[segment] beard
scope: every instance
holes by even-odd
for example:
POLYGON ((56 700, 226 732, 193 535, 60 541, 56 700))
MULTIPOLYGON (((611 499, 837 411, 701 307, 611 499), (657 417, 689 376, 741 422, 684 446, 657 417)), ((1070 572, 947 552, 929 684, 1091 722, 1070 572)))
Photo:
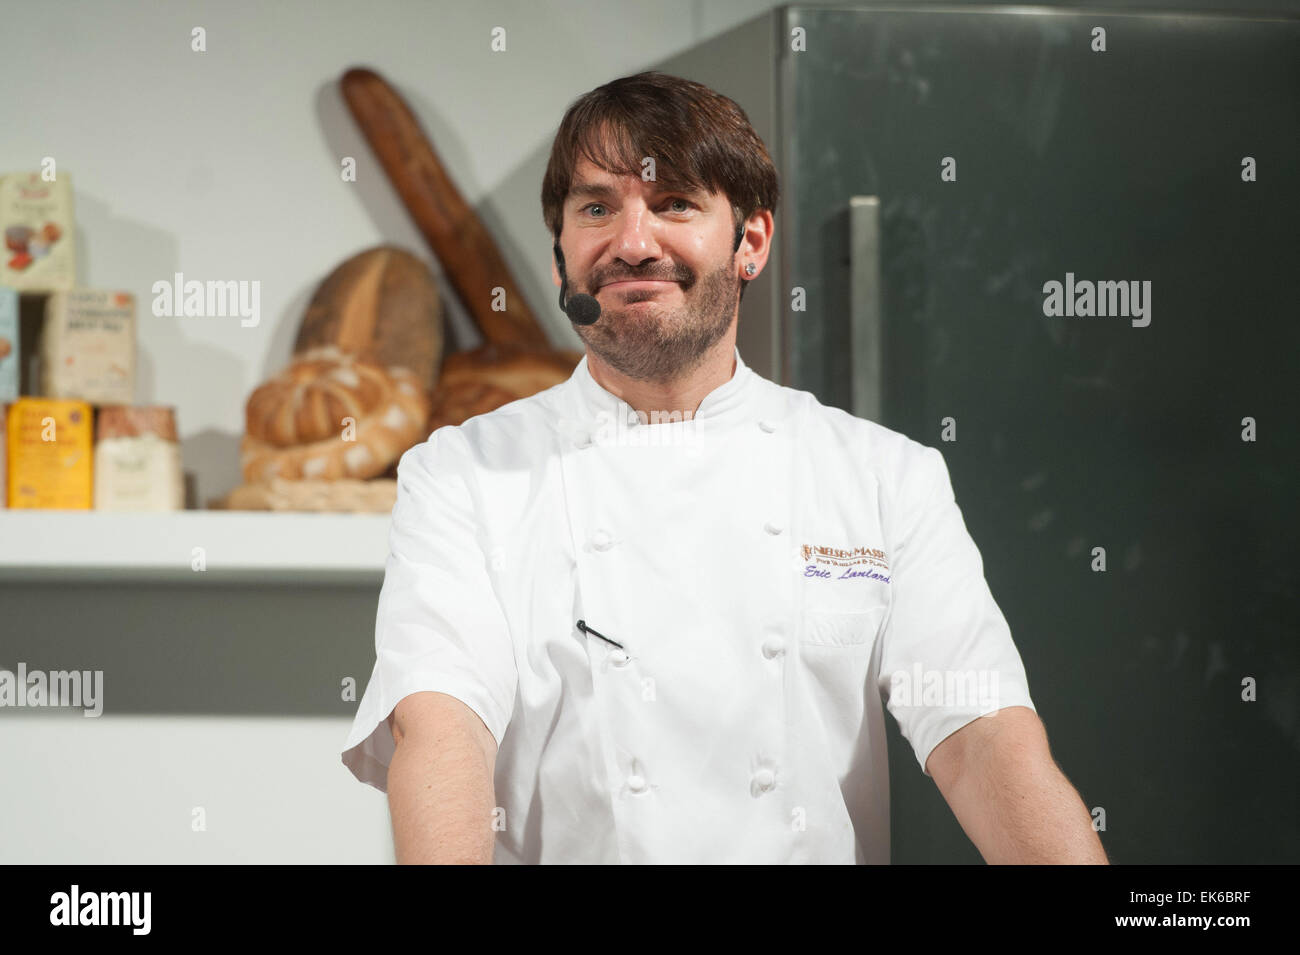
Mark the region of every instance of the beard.
POLYGON ((673 383, 689 374, 704 361, 710 348, 723 338, 732 323, 739 302, 740 282, 732 274, 729 261, 697 282, 681 282, 684 301, 676 306, 653 304, 648 307, 628 308, 632 303, 653 300, 656 294, 651 291, 623 292, 618 305, 603 305, 600 319, 593 325, 573 327, 584 344, 606 364, 631 379, 666 384, 673 383))

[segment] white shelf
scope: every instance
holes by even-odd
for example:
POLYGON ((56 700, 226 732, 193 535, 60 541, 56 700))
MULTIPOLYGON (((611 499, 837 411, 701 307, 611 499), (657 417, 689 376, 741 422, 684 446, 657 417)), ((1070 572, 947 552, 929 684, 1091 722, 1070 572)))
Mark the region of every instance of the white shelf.
POLYGON ((120 581, 195 583, 212 580, 273 584, 381 583, 388 546, 389 514, 334 514, 234 511, 116 512, 4 509, 0 511, 0 583, 15 581, 113 580, 120 581), (196 548, 201 548, 206 570, 194 570, 196 548))

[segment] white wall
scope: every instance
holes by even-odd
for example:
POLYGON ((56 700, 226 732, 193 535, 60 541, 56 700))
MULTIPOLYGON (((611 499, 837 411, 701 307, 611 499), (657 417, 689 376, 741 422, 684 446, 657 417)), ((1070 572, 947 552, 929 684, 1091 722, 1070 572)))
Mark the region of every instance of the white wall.
POLYGON ((355 781, 339 762, 339 750, 350 720, 300 718, 84 716, 78 710, 52 710, 33 715, 5 714, 0 735, 0 766, 5 767, 0 807, 0 864, 277 864, 392 863, 394 856, 385 795, 355 781))
MULTIPOLYGON (((435 264, 353 125, 337 91, 337 80, 350 65, 371 65, 396 85, 412 106, 464 195, 488 224, 555 344, 578 348, 578 340, 555 307, 538 194, 549 142, 567 103, 598 84, 654 65, 777 5, 769 0, 438 2, 47 3, 9 5, 0 42, 6 89, 0 100, 0 172, 30 170, 51 155, 74 184, 81 285, 132 290, 140 303, 137 402, 176 405, 186 468, 196 472, 201 503, 238 483, 237 447, 246 395, 287 360, 300 316, 316 284, 345 257, 381 241, 400 244, 435 264), (155 318, 149 311, 152 283, 180 271, 188 278, 261 281, 261 322, 242 328, 237 318, 155 318), (358 157, 362 181, 343 184, 338 173, 342 155, 358 157), (490 52, 489 30, 507 29, 507 52, 490 52), (207 53, 190 52, 190 30, 206 28, 207 53)), ((384 862, 392 858, 385 797, 353 780, 338 759, 349 721, 333 718, 114 715, 94 719, 66 712, 0 714, 0 862, 384 862), (195 806, 206 808, 207 832, 190 828, 195 806)), ((84 602, 85 620, 96 619, 92 592, 69 588, 60 599, 84 602)), ((17 663, 7 646, 0 612, 0 666, 17 663)), ((160 620, 185 615, 180 605, 158 609, 160 620)), ((151 595, 159 604, 185 598, 151 595)))

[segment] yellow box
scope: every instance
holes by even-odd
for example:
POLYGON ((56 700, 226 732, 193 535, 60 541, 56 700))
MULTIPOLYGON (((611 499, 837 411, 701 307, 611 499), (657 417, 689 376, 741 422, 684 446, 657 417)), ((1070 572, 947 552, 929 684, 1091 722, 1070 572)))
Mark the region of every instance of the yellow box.
POLYGON ((93 508, 93 422, 91 405, 83 401, 20 397, 7 409, 8 507, 13 508, 79 510, 93 508))

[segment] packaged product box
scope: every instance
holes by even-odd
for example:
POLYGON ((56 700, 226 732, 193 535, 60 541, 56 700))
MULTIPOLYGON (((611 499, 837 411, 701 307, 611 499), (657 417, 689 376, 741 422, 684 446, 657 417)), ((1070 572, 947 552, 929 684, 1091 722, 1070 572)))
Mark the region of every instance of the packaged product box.
POLYGON ((15 290, 0 286, 0 403, 12 401, 18 396, 20 380, 20 348, 19 293, 15 290))
POLYGON ((21 397, 8 407, 6 431, 9 482, 8 503, 9 508, 32 508, 78 510, 91 509, 93 504, 92 407, 84 401, 21 397))
POLYGON ((184 509, 185 487, 175 423, 175 408, 162 406, 105 406, 97 409, 94 478, 94 506, 95 510, 132 511, 163 511, 184 509))
POLYGON ((58 173, 55 181, 45 181, 40 172, 0 175, 0 230, 4 233, 5 248, 0 260, 0 285, 28 292, 51 292, 69 289, 75 285, 75 266, 72 187, 67 172, 58 173))
POLYGON ((136 337, 135 300, 132 294, 120 291, 77 289, 51 295, 47 302, 44 326, 39 348, 41 393, 45 397, 83 400, 95 404, 130 404, 134 401, 136 337))
POLYGON ((7 464, 7 415, 8 405, 0 401, 0 509, 7 508, 8 469, 7 464))

